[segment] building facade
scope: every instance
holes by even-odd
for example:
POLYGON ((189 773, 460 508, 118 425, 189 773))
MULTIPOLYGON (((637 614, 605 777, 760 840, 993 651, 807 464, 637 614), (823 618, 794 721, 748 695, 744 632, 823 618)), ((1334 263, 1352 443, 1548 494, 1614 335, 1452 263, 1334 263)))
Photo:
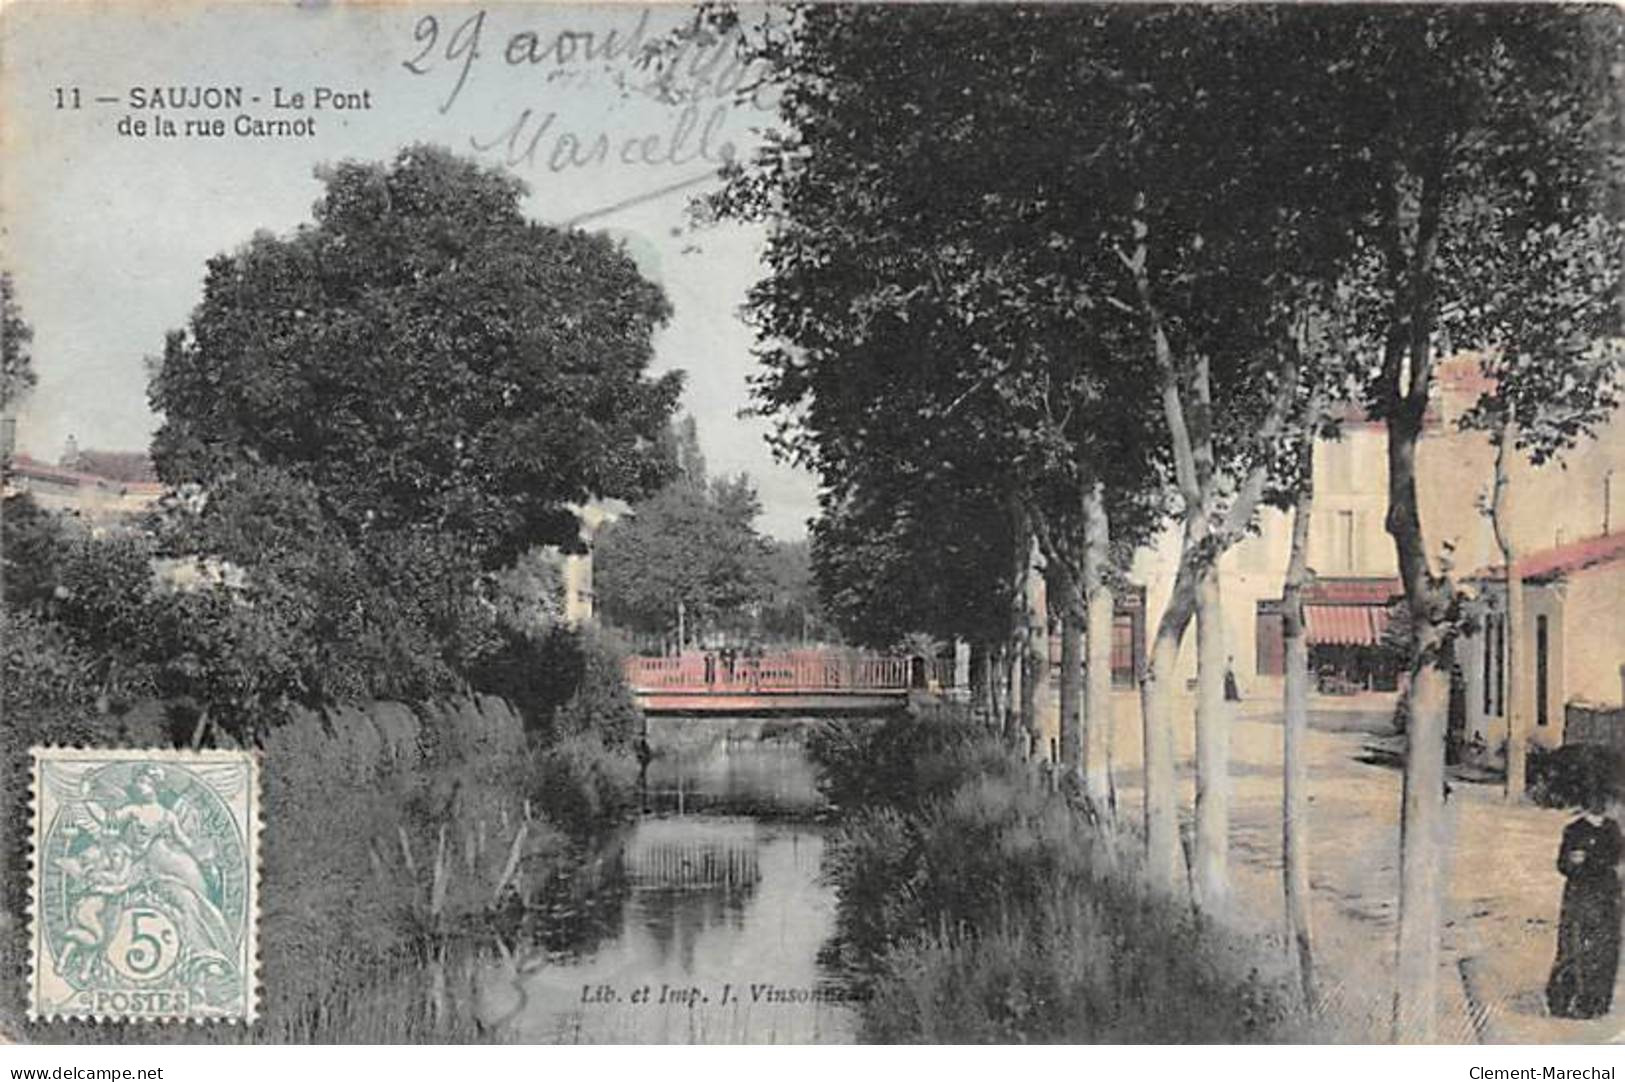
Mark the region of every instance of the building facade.
MULTIPOLYGON (((1307 629, 1316 688, 1323 696, 1396 691, 1404 658, 1390 635, 1393 609, 1402 596, 1393 541, 1386 531, 1388 477, 1385 427, 1351 414, 1341 425, 1340 437, 1317 442, 1314 467, 1315 499, 1308 558, 1315 580, 1306 597, 1307 629)), ((1464 581, 1500 559, 1488 506, 1494 480, 1494 448, 1486 433, 1461 430, 1458 421, 1485 388, 1475 359, 1460 356, 1441 365, 1418 459, 1418 499, 1424 534, 1436 565, 1464 581)), ((1625 421, 1617 412, 1606 425, 1561 459, 1536 467, 1521 455, 1510 456, 1506 497, 1506 527, 1520 553, 1559 560, 1566 546, 1616 535, 1625 523, 1625 421)), ((1275 698, 1281 694, 1280 597, 1290 547, 1291 515, 1268 507, 1260 512, 1256 533, 1235 545, 1219 562, 1229 657, 1243 697, 1275 698)), ((1621 583, 1604 570, 1588 566, 1583 573, 1565 574, 1530 586, 1531 593, 1561 595, 1563 611, 1547 610, 1551 709, 1572 698, 1607 694, 1602 703, 1620 702, 1618 663, 1625 662, 1625 619, 1608 613, 1619 604, 1621 583), (1568 656, 1581 649, 1587 658, 1570 671, 1568 656)), ((1178 565, 1178 533, 1171 528, 1136 558, 1131 577, 1143 586, 1146 612, 1153 623, 1167 601, 1178 565)), ((1195 678, 1194 633, 1181 652, 1181 673, 1195 678)), ((1550 739, 1561 740, 1560 724, 1550 739)))
POLYGON ((1524 602, 1523 626, 1510 657, 1519 678, 1509 681, 1507 645, 1513 631, 1508 622, 1506 581, 1501 567, 1486 568, 1468 584, 1482 604, 1472 632, 1456 642, 1457 662, 1464 678, 1466 728, 1469 738, 1490 752, 1498 751, 1506 736, 1512 695, 1515 688, 1533 742, 1548 747, 1563 744, 1569 705, 1579 705, 1606 710, 1625 707, 1625 615, 1620 608, 1625 595, 1625 531, 1559 545, 1519 559, 1524 602))

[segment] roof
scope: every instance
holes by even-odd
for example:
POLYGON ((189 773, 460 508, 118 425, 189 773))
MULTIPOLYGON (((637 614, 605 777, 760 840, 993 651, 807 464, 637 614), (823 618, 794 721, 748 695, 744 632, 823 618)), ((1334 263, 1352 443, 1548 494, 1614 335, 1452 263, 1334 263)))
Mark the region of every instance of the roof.
MULTIPOLYGON (((1530 554, 1517 562, 1524 581, 1545 581, 1565 577, 1604 564, 1615 562, 1625 557, 1625 532, 1617 532, 1580 540, 1530 554)), ((1491 565, 1475 573, 1474 578, 1498 580, 1504 578, 1504 568, 1499 565, 1491 565)))
POLYGON ((97 474, 70 469, 38 461, 26 454, 18 454, 10 461, 11 472, 23 477, 54 482, 75 487, 85 486, 139 492, 160 492, 163 486, 155 480, 120 480, 97 474))
POLYGON ((1404 593, 1399 578, 1330 578, 1318 577, 1304 590, 1304 600, 1309 603, 1337 605, 1366 605, 1385 606, 1404 593))

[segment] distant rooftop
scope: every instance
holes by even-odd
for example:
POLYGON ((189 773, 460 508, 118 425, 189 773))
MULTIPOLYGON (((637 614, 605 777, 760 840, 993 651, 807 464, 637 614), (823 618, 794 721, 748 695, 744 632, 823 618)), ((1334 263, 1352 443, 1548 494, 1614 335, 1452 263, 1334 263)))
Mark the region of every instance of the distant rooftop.
MULTIPOLYGON (((1625 558, 1625 532, 1614 532, 1609 534, 1575 541, 1537 552, 1519 560, 1519 568, 1525 581, 1548 581, 1569 576, 1581 571, 1625 558)), ((1475 578, 1504 579, 1504 569, 1497 564, 1477 571, 1475 578)))
POLYGON ((76 465, 55 465, 37 460, 25 453, 16 454, 11 461, 11 471, 19 477, 56 483, 63 486, 113 488, 134 491, 157 491, 162 488, 147 456, 137 453, 115 452, 84 452, 73 460, 76 465))

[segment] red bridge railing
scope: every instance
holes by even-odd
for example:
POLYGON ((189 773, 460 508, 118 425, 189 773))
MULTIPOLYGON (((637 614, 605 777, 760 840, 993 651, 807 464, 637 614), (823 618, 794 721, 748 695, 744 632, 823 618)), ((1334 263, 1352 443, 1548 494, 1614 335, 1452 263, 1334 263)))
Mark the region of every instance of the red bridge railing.
MULTIPOLYGON (((625 677, 635 692, 684 691, 724 693, 905 691, 927 675, 918 671, 916 658, 828 653, 816 651, 793 651, 749 657, 740 654, 731 658, 721 653, 687 653, 679 657, 631 657, 625 661, 625 677)), ((929 676, 939 681, 946 675, 951 682, 951 663, 930 662, 929 676)))

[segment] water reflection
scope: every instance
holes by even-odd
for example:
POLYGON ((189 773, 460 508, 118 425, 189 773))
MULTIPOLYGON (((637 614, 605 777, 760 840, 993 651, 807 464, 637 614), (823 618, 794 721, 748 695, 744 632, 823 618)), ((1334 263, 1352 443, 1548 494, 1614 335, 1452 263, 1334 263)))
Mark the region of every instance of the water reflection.
POLYGON ((651 811, 619 839, 616 915, 620 923, 580 951, 521 963, 511 971, 523 1003, 510 1015, 508 1038, 526 1042, 663 1043, 846 1042, 855 1036, 852 1014, 818 964, 818 951, 833 931, 834 897, 818 878, 823 846, 822 827, 806 817, 820 805, 800 726, 758 720, 722 721, 654 722, 650 736, 658 757, 650 764, 646 801, 651 811))
POLYGON ((816 785, 816 774, 804 750, 808 723, 794 720, 737 719, 731 720, 667 718, 650 720, 650 742, 658 750, 646 773, 647 799, 652 809, 688 813, 709 810, 761 817, 810 816, 824 806, 816 785))

